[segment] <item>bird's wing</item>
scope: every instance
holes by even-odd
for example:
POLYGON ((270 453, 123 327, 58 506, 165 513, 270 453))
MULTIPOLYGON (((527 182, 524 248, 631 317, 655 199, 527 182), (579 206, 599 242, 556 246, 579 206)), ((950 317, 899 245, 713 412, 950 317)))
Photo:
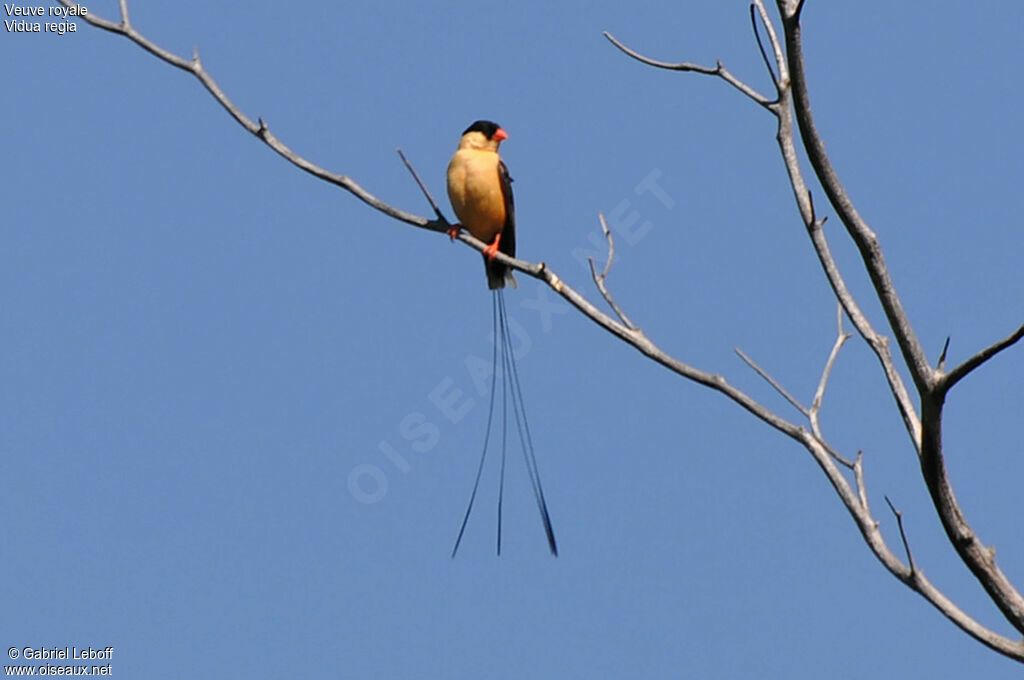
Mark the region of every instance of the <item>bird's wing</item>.
POLYGON ((501 234, 499 250, 510 257, 515 257, 516 250, 515 227, 515 214, 512 187, 512 179, 504 162, 499 160, 498 168, 505 208, 505 222, 501 234))

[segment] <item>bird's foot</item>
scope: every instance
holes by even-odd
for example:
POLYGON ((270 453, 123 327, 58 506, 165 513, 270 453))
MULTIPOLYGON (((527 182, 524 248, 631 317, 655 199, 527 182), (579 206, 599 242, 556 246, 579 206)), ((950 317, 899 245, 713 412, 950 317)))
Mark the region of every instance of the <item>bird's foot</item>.
POLYGON ((488 260, 494 260, 498 251, 500 240, 500 233, 492 243, 485 247, 483 251, 484 256, 488 258, 488 260))
POLYGON ((462 227, 461 224, 455 224, 450 227, 446 232, 452 242, 455 239, 462 227))

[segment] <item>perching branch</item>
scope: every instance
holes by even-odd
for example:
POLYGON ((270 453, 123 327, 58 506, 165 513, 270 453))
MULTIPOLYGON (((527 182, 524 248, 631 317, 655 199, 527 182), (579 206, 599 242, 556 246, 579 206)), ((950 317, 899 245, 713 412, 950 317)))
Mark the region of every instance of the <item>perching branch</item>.
MULTIPOLYGON (((799 441, 807 435, 804 430, 777 415, 728 382, 724 377, 694 367, 666 353, 638 329, 625 321, 619 321, 602 312, 543 263, 534 263, 509 257, 499 251, 496 255, 497 260, 527 275, 542 281, 587 317, 646 356, 685 378, 720 392, 770 426, 799 441)), ((196 76, 204 86, 238 123, 296 166, 319 178, 343 188, 384 214, 417 227, 444 233, 449 226, 443 219, 431 220, 405 212, 376 198, 348 177, 325 170, 298 155, 274 137, 263 122, 254 123, 234 106, 212 78, 203 68, 198 58, 188 61, 157 46, 133 28, 128 20, 126 1, 121 1, 121 22, 117 23, 102 19, 91 13, 82 17, 91 24, 126 37, 161 59, 196 76)), ((487 245, 462 230, 456 237, 481 253, 487 245)), ((78 6, 70 0, 57 0, 67 8, 78 6)))
MULTIPOLYGON (((374 196, 348 177, 328 171, 297 154, 276 138, 262 119, 255 123, 235 106, 203 67, 198 54, 198 50, 194 50, 193 60, 187 60, 160 47, 138 32, 130 23, 126 0, 120 0, 121 22, 113 22, 99 17, 91 12, 78 17, 97 27, 125 37, 160 59, 195 76, 218 102, 240 125, 294 165, 318 178, 347 190, 368 205, 393 218, 414 226, 434 231, 444 231, 448 227, 393 207, 374 196)), ((78 3, 68 0, 57 0, 67 8, 79 7, 78 3)))

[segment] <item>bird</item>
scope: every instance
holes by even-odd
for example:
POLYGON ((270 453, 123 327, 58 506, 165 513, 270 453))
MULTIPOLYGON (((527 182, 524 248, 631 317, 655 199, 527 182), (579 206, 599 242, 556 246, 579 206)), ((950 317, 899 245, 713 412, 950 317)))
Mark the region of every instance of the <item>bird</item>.
POLYGON ((473 508, 485 462, 494 418, 496 389, 499 372, 501 377, 501 452, 497 518, 497 555, 501 555, 502 533, 502 511, 510 405, 532 488, 541 518, 550 551, 557 558, 558 548, 542 486, 523 401, 516 363, 509 334, 509 325, 503 293, 505 286, 517 287, 512 268, 495 259, 498 252, 514 258, 516 251, 515 215, 511 176, 498 151, 500 145, 509 134, 498 124, 488 120, 477 120, 464 131, 447 170, 447 192, 458 222, 447 231, 452 240, 462 228, 486 244, 483 255, 488 288, 492 291, 492 328, 494 341, 490 398, 483 447, 471 496, 451 556, 456 556, 473 508))
POLYGON ((516 282, 511 269, 493 258, 499 251, 511 257, 515 257, 515 215, 511 176, 497 152, 501 142, 508 138, 507 132, 493 121, 479 120, 470 125, 461 136, 458 148, 449 164, 447 172, 447 188, 450 201, 460 224, 453 225, 448 233, 453 240, 461 226, 478 239, 488 244, 483 254, 489 289, 502 289, 507 284, 516 288, 516 282))

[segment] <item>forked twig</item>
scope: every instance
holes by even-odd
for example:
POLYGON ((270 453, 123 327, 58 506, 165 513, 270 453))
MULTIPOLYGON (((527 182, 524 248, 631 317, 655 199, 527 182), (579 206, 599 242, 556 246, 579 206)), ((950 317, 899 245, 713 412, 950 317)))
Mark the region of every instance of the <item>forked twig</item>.
MULTIPOLYGON (((847 340, 851 338, 852 334, 844 332, 842 323, 843 313, 842 305, 837 302, 837 337, 825 365, 809 410, 808 416, 813 432, 821 441, 826 442, 821 430, 819 415, 824 395, 829 377, 840 350, 847 340)), ((847 459, 829 447, 829 452, 841 463, 850 469, 854 469, 854 462, 847 459)))
POLYGON ((843 316, 843 309, 841 304, 837 303, 837 338, 823 370, 811 407, 811 412, 817 412, 820 408, 831 371, 839 351, 845 342, 850 339, 852 335, 844 331, 842 322, 843 316))
POLYGON ((601 274, 597 273, 592 256, 588 258, 593 280, 606 301, 626 327, 634 331, 638 330, 637 326, 628 318, 614 300, 607 288, 605 282, 610 270, 614 256, 614 242, 611 232, 608 227, 603 213, 599 213, 599 220, 604 234, 608 243, 608 255, 605 266, 601 274))

